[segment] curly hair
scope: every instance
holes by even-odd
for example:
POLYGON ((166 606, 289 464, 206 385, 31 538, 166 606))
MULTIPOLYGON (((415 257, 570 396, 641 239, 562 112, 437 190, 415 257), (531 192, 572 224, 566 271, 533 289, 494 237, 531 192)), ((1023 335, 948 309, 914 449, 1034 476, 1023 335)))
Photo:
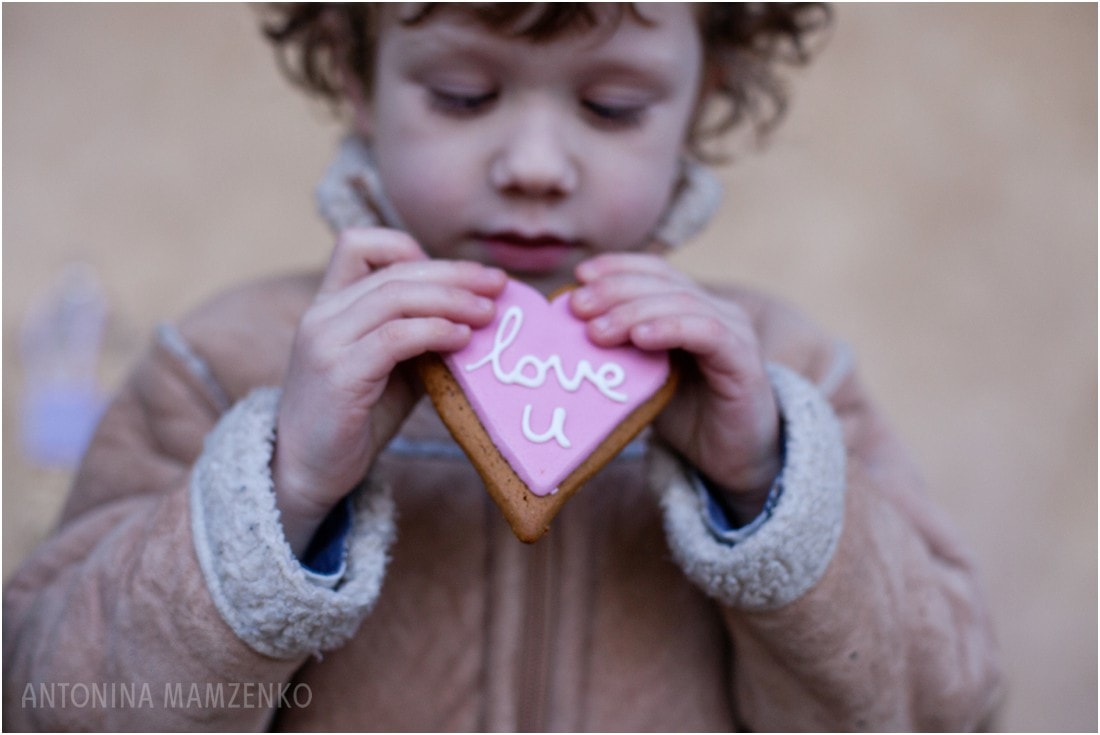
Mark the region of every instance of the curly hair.
MULTIPOLYGON (((695 116, 686 144, 698 157, 715 159, 705 151, 704 144, 747 121, 761 134, 769 132, 785 115, 788 99, 779 66, 803 66, 813 57, 820 33, 832 25, 831 7, 822 3, 699 3, 697 14, 704 52, 704 68, 710 94, 706 101, 712 114, 695 116)), ((378 9, 373 3, 282 3, 266 6, 263 33, 275 46, 279 65, 291 81, 338 107, 345 94, 341 69, 350 69, 367 97, 371 92, 372 65, 378 34, 378 9)), ((594 28, 601 21, 590 3, 477 3, 461 6, 487 28, 500 34, 540 44, 570 33, 580 33, 594 28)), ((402 22, 411 27, 424 22, 445 3, 425 3, 402 22)), ((647 20, 633 3, 621 3, 615 22, 627 11, 644 24, 647 20)))

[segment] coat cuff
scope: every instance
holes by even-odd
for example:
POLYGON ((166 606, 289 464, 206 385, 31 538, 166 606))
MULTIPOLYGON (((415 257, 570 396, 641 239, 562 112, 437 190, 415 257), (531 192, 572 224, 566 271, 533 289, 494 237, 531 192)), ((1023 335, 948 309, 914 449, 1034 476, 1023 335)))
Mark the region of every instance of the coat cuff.
POLYGON ((256 652, 285 660, 338 647, 352 637, 378 596, 388 559, 387 551, 395 535, 394 506, 388 489, 369 477, 351 497, 352 521, 348 537, 346 562, 339 580, 307 571, 292 552, 284 536, 274 498, 270 468, 280 390, 265 387, 254 391, 227 412, 208 436, 191 478, 191 522, 197 556, 215 605, 230 628, 256 652))
POLYGON ((842 529, 845 482, 845 449, 840 424, 827 401, 811 383, 787 368, 772 364, 767 367, 785 427, 785 462, 781 473, 783 489, 768 519, 750 535, 732 545, 719 540, 708 529, 704 504, 692 481, 690 471, 670 452, 655 446, 650 484, 660 496, 671 552, 688 577, 711 596, 728 605, 748 610, 773 610, 796 600, 818 582, 834 553, 842 529))

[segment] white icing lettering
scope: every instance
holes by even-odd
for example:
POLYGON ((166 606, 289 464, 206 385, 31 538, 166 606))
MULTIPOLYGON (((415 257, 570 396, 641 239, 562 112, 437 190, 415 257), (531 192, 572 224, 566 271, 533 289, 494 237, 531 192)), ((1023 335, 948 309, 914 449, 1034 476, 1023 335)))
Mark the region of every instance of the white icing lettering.
POLYGON ((538 388, 544 384, 548 372, 552 370, 561 387, 570 392, 575 392, 586 379, 603 395, 617 402, 627 402, 627 394, 616 390, 626 380, 625 369, 617 363, 607 362, 594 371, 588 360, 581 359, 572 378, 567 375, 560 356, 554 353, 544 360, 530 354, 521 356, 509 372, 500 364, 503 354, 517 338, 523 323, 523 311, 517 306, 512 306, 505 313, 497 329, 492 349, 483 358, 466 366, 466 370, 471 372, 489 364, 492 368, 494 376, 502 383, 510 385, 515 384, 531 388, 538 388))
POLYGON ((541 434, 535 433, 530 424, 532 405, 528 404, 524 407, 522 422, 522 430, 525 437, 535 443, 544 443, 553 439, 563 448, 569 449, 572 445, 564 433, 564 421, 566 417, 565 409, 557 406, 553 411, 551 424, 549 429, 541 434))

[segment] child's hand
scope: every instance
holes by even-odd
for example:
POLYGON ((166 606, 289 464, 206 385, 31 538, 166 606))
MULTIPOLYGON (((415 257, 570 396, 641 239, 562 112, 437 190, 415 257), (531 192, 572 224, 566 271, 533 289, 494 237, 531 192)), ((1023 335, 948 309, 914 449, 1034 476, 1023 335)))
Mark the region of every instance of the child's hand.
POLYGON ((472 328, 486 325, 495 313, 492 298, 499 294, 506 282, 505 273, 474 263, 429 259, 414 240, 399 231, 380 229, 346 230, 339 239, 314 301, 301 320, 293 345, 279 410, 273 472, 276 499, 287 539, 295 553, 302 554, 320 522, 365 474, 377 454, 392 437, 419 397, 416 385, 399 363, 428 351, 452 351, 466 345, 472 328))
POLYGON ((597 344, 607 346, 629 343, 646 350, 681 349, 691 354, 698 370, 685 371, 676 395, 656 421, 655 430, 723 492, 736 521, 746 522, 758 513, 781 466, 778 411, 754 331, 747 315, 736 305, 711 294, 657 256, 634 254, 601 255, 578 266, 576 274, 583 287, 572 293, 572 309, 577 316, 588 321, 588 336, 597 344))

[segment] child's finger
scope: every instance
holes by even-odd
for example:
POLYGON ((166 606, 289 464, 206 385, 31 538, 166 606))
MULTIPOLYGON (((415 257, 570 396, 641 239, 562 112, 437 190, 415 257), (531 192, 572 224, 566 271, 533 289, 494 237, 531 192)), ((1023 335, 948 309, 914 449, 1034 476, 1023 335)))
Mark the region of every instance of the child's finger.
POLYGON ((582 286, 572 292, 570 305, 574 314, 581 319, 591 319, 623 303, 650 296, 676 294, 682 295, 699 293, 698 289, 692 285, 683 283, 666 273, 654 273, 631 271, 625 271, 612 275, 606 276, 582 286))
POLYGON ((728 338, 728 333, 721 321, 711 315, 689 314, 664 315, 632 325, 630 332, 631 339, 640 349, 661 350, 679 348, 700 356, 712 355, 728 338))
POLYGON ((464 289, 479 295, 494 298, 504 289, 508 275, 498 269, 467 261, 418 260, 393 264, 349 285, 341 291, 329 294, 318 307, 325 314, 334 315, 344 311, 368 293, 392 283, 427 283, 464 289))
POLYGON ((394 283, 427 284, 463 289, 484 296, 497 297, 507 284, 507 274, 502 270, 470 261, 425 260, 395 264, 373 274, 369 281, 365 280, 347 289, 348 298, 356 299, 368 292, 394 283))
POLYGON ((656 255, 641 253, 607 253, 584 261, 575 268, 575 276, 580 283, 585 284, 613 275, 623 273, 647 273, 653 275, 664 275, 680 282, 690 282, 689 278, 671 266, 666 259, 656 255))
POLYGON ((681 349, 694 355, 706 374, 714 376, 740 374, 745 366, 753 363, 743 360, 746 355, 756 355, 755 343, 751 333, 745 333, 714 315, 700 314, 681 314, 664 316, 638 323, 631 327, 629 337, 631 343, 642 350, 662 350, 681 349))
POLYGON ((696 293, 674 291, 670 292, 660 292, 638 298, 629 299, 617 304, 587 322, 587 334, 595 344, 606 346, 623 343, 629 340, 632 330, 638 325, 660 319, 675 317, 697 316, 710 318, 721 324, 720 316, 705 302, 700 300, 696 293))
POLYGON ((350 340, 358 339, 369 332, 383 328, 386 323, 397 320, 412 318, 440 317, 452 322, 461 323, 477 328, 489 324, 495 312, 495 305, 492 299, 472 292, 464 288, 434 283, 399 281, 391 281, 371 290, 349 306, 342 318, 336 320, 350 340))
POLYGON ((421 317, 390 321, 366 335, 351 348, 347 358, 359 366, 366 381, 385 381, 399 363, 427 352, 448 352, 460 349, 469 341, 471 330, 468 325, 453 322, 441 317, 421 317))
POLYGON ((373 271, 400 262, 426 260, 427 256, 416 241, 404 232, 383 228, 350 228, 340 233, 319 289, 320 294, 334 293, 359 280, 373 271))
POLYGON ((474 327, 482 327, 493 318, 494 310, 493 300, 458 287, 429 283, 393 281, 371 289, 334 314, 309 315, 303 325, 319 342, 319 350, 334 354, 344 346, 359 341, 372 332, 385 328, 386 323, 400 319, 436 317, 474 327))

